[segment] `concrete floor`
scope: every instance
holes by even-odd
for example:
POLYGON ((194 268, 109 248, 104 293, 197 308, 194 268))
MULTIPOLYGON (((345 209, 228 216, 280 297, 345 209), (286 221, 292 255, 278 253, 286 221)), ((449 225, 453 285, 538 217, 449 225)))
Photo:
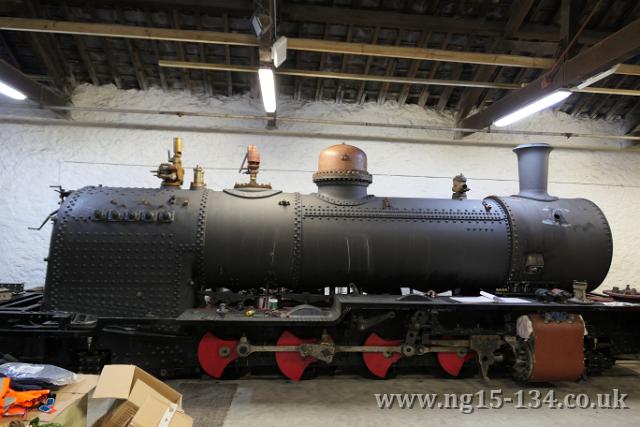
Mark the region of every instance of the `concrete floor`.
POLYGON ((461 380, 445 380, 428 376, 405 376, 390 380, 381 381, 352 377, 320 378, 296 383, 280 379, 247 379, 221 382, 210 380, 185 380, 169 382, 183 393, 185 411, 196 419, 195 426, 256 427, 303 425, 307 427, 323 426, 388 426, 392 425, 413 426, 426 425, 457 426, 466 424, 500 426, 576 426, 598 426, 638 425, 640 421, 640 364, 628 363, 614 368, 601 376, 595 376, 584 382, 565 382, 525 388, 525 399, 531 389, 537 389, 545 396, 549 390, 554 390, 558 399, 562 399, 567 393, 585 393, 595 400, 596 393, 604 393, 616 388, 629 395, 625 402, 629 409, 517 409, 510 403, 499 409, 475 409, 472 414, 463 414, 460 409, 421 409, 418 404, 412 409, 400 409, 395 404, 393 409, 378 409, 374 393, 476 393, 481 390, 487 390, 486 399, 489 404, 489 390, 501 388, 503 397, 512 396, 520 387, 509 379, 497 379, 488 384, 477 378, 461 380))

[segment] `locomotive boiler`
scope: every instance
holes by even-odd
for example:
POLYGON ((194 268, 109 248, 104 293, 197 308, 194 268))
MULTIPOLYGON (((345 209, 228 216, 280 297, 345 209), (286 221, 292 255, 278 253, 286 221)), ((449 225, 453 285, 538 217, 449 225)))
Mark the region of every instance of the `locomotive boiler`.
POLYGON ((86 187, 73 192, 61 205, 53 230, 44 303, 51 309, 81 310, 98 315, 158 315, 175 316, 196 305, 199 291, 224 288, 233 291, 261 288, 284 288, 295 291, 315 291, 330 287, 353 287, 366 294, 398 293, 401 287, 434 292, 459 289, 462 294, 477 294, 479 290, 549 287, 571 290, 574 280, 585 281, 592 290, 602 283, 608 271, 612 255, 611 231, 603 213, 594 203, 583 199, 560 199, 547 194, 548 144, 524 144, 515 149, 519 159, 520 193, 510 197, 491 196, 482 200, 375 197, 366 191, 372 180, 364 151, 343 143, 328 148, 320 154, 318 170, 312 177, 319 190, 314 194, 285 193, 257 183, 254 175, 250 183, 219 191, 209 190, 198 184, 185 191, 175 184, 181 179, 166 179, 161 189, 86 187))
POLYGON ((519 381, 574 380, 610 367, 616 359, 640 353, 640 338, 634 326, 640 321, 640 305, 605 302, 590 293, 603 282, 612 260, 612 233, 602 210, 586 199, 561 199, 547 193, 549 144, 528 144, 515 147, 519 169, 519 193, 511 196, 489 196, 481 200, 467 200, 466 177, 456 175, 451 199, 406 198, 375 196, 367 192, 372 180, 364 151, 345 143, 322 150, 314 177, 316 194, 287 193, 258 182, 260 156, 255 146, 249 146, 243 165, 250 180, 217 192, 206 188, 203 168, 196 166, 190 188, 183 190, 182 141, 174 140, 174 156, 153 171, 162 181, 160 188, 120 188, 92 186, 61 193, 62 200, 54 219, 44 294, 29 294, 6 309, 0 302, 0 346, 28 361, 46 361, 86 372, 96 372, 106 363, 133 363, 164 377, 196 375, 202 371, 216 378, 278 369, 285 376, 296 381, 314 373, 333 373, 360 368, 381 379, 398 372, 431 368, 452 377, 477 368, 486 380, 491 372, 509 372, 519 381), (36 310, 33 301, 42 301, 36 310))

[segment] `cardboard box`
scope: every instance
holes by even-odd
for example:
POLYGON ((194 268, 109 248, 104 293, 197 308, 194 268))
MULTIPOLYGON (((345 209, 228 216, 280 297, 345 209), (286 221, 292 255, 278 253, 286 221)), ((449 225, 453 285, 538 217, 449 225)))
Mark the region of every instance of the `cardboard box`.
POLYGON ((108 365, 103 368, 92 398, 101 398, 120 399, 125 401, 106 414, 98 422, 99 427, 125 427, 129 425, 136 427, 191 427, 194 421, 181 410, 182 395, 161 381, 134 365, 108 365))
POLYGON ((86 422, 88 399, 88 395, 95 387, 98 381, 98 375, 78 375, 78 382, 62 387, 58 390, 52 392, 56 394, 56 401, 54 406, 57 412, 47 414, 35 409, 28 411, 26 418, 22 417, 8 417, 0 418, 0 427, 8 426, 10 422, 15 420, 22 421, 39 418, 41 423, 58 423, 68 427, 86 427, 86 422))

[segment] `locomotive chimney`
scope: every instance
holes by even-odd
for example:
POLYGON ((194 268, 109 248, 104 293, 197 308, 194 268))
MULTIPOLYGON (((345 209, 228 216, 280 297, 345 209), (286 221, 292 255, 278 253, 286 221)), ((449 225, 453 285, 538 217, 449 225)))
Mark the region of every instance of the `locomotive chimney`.
POLYGON ((318 193, 332 198, 343 199, 360 199, 367 196, 367 188, 372 181, 372 177, 367 171, 367 157, 364 151, 354 146, 343 143, 326 148, 320 153, 317 172, 313 176, 313 180, 318 187, 318 193))
POLYGON ((517 196, 530 199, 542 201, 551 201, 559 199, 554 196, 550 196, 547 191, 548 179, 548 167, 549 155, 553 148, 549 145, 544 143, 521 144, 512 150, 518 155, 519 191, 517 196))

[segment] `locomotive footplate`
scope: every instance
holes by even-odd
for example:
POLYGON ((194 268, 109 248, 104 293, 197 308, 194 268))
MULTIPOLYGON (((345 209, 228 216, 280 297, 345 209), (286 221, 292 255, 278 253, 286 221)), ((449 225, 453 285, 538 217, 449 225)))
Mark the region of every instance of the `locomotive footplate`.
POLYGON ((306 304, 258 310, 252 307, 234 306, 220 310, 220 304, 186 310, 178 318, 158 317, 108 317, 56 311, 30 310, 32 305, 26 305, 24 310, 0 308, 0 349, 24 360, 54 363, 85 372, 98 371, 104 363, 134 363, 163 377, 192 375, 201 370, 216 378, 224 378, 230 371, 275 366, 284 376, 293 380, 302 379, 312 369, 336 368, 345 371, 359 364, 375 377, 386 378, 390 372, 434 367, 455 378, 472 368, 486 379, 504 370, 510 372, 519 381, 570 380, 610 367, 618 355, 640 354, 640 337, 634 326, 640 322, 640 304, 619 305, 542 302, 530 297, 519 297, 527 303, 485 302, 459 302, 456 298, 388 295, 333 295, 331 304, 323 307, 306 304), (524 317, 532 319, 530 331, 521 332, 524 317), (567 375, 552 370, 554 365, 571 367, 567 375), (554 343, 563 342, 566 348, 559 349, 554 343), (51 347, 58 351, 52 361, 51 347))
POLYGON ((559 311, 575 313, 602 312, 640 312, 640 304, 619 305, 613 306, 598 302, 588 305, 570 302, 562 303, 553 302, 543 303, 534 298, 526 297, 518 298, 528 303, 490 302, 459 302, 451 297, 421 297, 414 299, 396 295, 334 295, 332 306, 324 308, 305 304, 282 310, 253 310, 252 306, 241 310, 228 308, 224 310, 214 307, 195 308, 186 310, 176 319, 178 323, 189 324, 207 322, 280 324, 313 323, 332 325, 340 322, 347 313, 356 310, 403 310, 420 309, 461 312, 506 312, 513 313, 550 312, 559 311))

